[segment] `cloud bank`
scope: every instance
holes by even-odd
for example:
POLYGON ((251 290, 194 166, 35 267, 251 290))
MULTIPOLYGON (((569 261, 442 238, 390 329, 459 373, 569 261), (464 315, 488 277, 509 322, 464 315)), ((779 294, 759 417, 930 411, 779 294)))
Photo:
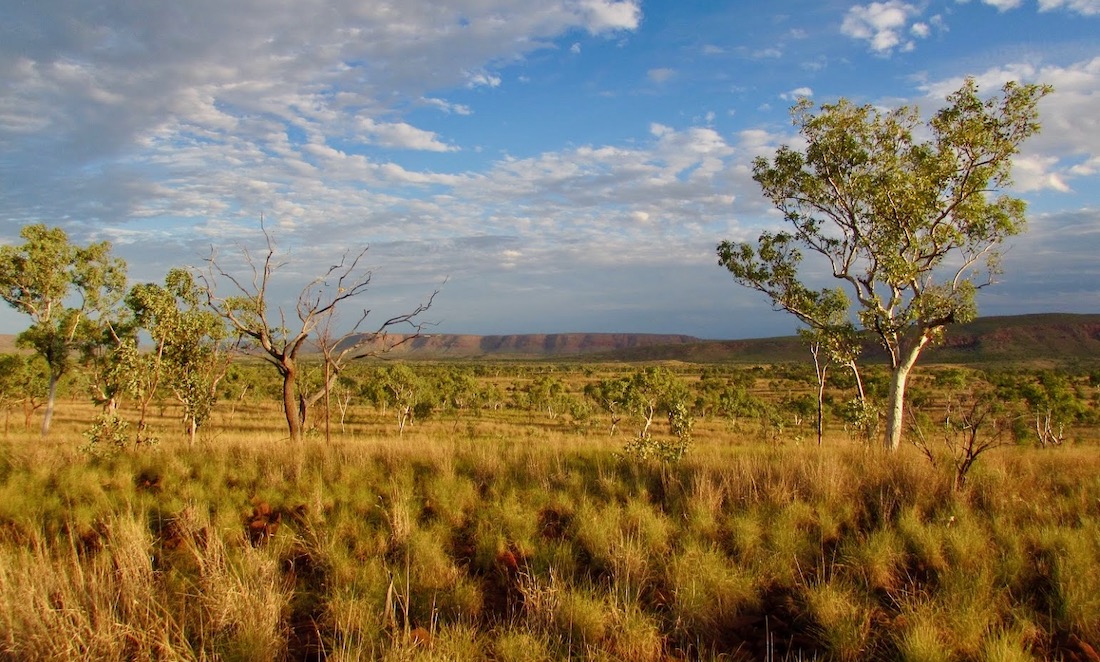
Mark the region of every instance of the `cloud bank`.
MULTIPOLYGON (((751 334, 754 321, 727 312, 762 303, 735 288, 715 264, 714 245, 721 239, 748 240, 780 222, 751 178, 752 158, 796 140, 783 108, 802 95, 828 100, 844 94, 882 105, 913 101, 929 112, 970 73, 989 91, 1009 80, 1052 83, 1057 91, 1042 103, 1043 132, 1016 162, 1017 191, 1037 196, 1036 236, 1053 246, 1043 228, 1070 220, 1096 222, 1098 206, 1088 196, 1100 169, 1100 53, 1074 60, 1024 59, 960 71, 907 71, 889 93, 871 90, 863 71, 843 82, 829 77, 868 50, 859 67, 883 67, 949 30, 947 14, 899 0, 854 5, 825 20, 792 25, 787 15, 770 17, 775 45, 739 43, 748 14, 727 25, 710 16, 679 34, 635 0, 478 0, 384 3, 355 0, 199 0, 171 5, 100 0, 45 0, 13 4, 0 30, 0 216, 8 242, 24 223, 62 224, 79 239, 111 239, 137 279, 159 279, 168 266, 198 263, 215 245, 223 256, 258 241, 260 213, 293 260, 292 274, 309 277, 332 256, 368 245, 379 268, 380 307, 399 306, 449 280, 437 306, 453 332, 648 330, 726 336, 751 334), (553 144, 520 141, 551 134, 509 96, 521 91, 553 108, 540 121, 557 121, 573 131, 553 144), (826 23, 834 31, 829 51, 810 35, 826 23), (1070 209, 1043 208, 1053 194, 1075 201, 1070 209), (572 87, 548 85, 584 73, 572 87), (498 134, 516 137, 502 148, 493 141, 498 134), (743 72, 746 61, 761 70, 754 78, 743 72), (601 102, 612 111, 582 114, 601 102)), ((1044 0, 1035 7, 1047 13, 1096 14, 1097 2, 1044 0)), ((999 1, 992 16, 1028 11, 1018 3, 999 1)))

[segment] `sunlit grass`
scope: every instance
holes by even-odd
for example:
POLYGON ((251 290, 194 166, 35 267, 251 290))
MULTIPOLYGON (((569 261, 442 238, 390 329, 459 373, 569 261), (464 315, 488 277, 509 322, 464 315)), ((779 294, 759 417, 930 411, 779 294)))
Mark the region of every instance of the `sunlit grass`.
POLYGON ((0 656, 13 659, 263 659, 325 655, 337 660, 475 659, 518 660, 804 659, 1009 660, 1067 658, 1072 646, 1100 643, 1100 460, 1091 446, 1041 451, 1015 447, 984 457, 961 492, 910 448, 892 456, 833 435, 823 448, 802 444, 762 445, 713 423, 698 425, 693 450, 682 463, 635 462, 621 456, 622 438, 555 425, 527 425, 529 416, 421 421, 399 434, 392 422, 359 414, 350 432, 327 441, 316 432, 298 445, 281 436, 276 410, 239 412, 240 430, 225 422, 191 447, 166 431, 159 446, 93 457, 77 450, 85 442, 69 422, 50 440, 13 432, 0 446, 0 656), (250 537, 250 524, 267 508, 278 526, 258 539, 250 537))

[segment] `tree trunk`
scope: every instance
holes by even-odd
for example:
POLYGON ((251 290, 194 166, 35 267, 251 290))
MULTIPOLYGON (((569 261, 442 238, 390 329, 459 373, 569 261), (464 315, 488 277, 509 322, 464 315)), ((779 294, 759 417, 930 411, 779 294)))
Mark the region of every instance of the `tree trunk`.
POLYGON ((817 398, 816 424, 817 438, 817 445, 820 447, 823 441, 824 421, 823 415, 824 409, 824 395, 827 366, 823 366, 819 374, 819 378, 817 398))
POLYGON ((825 385, 828 367, 829 363, 821 361, 820 352, 820 344, 815 343, 811 345, 811 353, 813 357, 816 377, 818 381, 816 421, 817 442, 818 446, 822 446, 823 436, 823 404, 825 385))
POLYGON ((656 405, 646 407, 645 419, 643 427, 640 433, 640 438, 645 439, 647 436, 656 412, 656 405))
POLYGON ((325 437, 326 443, 331 444, 331 422, 330 393, 331 386, 330 381, 331 370, 330 369, 330 363, 326 360, 325 365, 324 396, 323 395, 325 416, 324 422, 325 426, 325 437))
POLYGON ((61 375, 51 372, 49 382, 49 386, 47 402, 42 423, 41 434, 43 438, 48 435, 53 415, 56 396, 57 388, 61 375))
POLYGON ((407 405, 400 411, 399 424, 399 435, 402 435, 405 426, 411 415, 412 406, 407 405))
POLYGON ((856 361, 849 361, 847 364, 853 375, 857 387, 858 399, 861 405, 866 402, 866 397, 862 380, 856 361))
POLYGON ((884 445, 889 451, 897 451, 900 447, 904 416, 904 404, 907 379, 922 350, 930 340, 929 335, 923 334, 914 346, 906 351, 898 351, 901 360, 894 367, 890 386, 884 445))
POLYGON ((296 372, 293 363, 285 362, 281 365, 283 377, 283 402, 285 415, 288 426, 289 437, 293 441, 300 441, 302 434, 298 402, 295 396, 296 372))

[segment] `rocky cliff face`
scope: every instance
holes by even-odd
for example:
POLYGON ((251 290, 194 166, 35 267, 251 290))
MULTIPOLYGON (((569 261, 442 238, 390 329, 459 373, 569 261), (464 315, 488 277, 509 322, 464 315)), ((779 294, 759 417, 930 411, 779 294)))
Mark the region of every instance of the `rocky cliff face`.
MULTIPOLYGON (((505 357, 555 357, 578 356, 640 347, 684 345, 701 342, 698 338, 685 335, 663 334, 599 333, 560 333, 553 334, 473 335, 451 334, 426 334, 399 345, 389 353, 397 356, 455 358, 500 356, 505 357)), ((402 337, 389 337, 389 344, 402 337)))

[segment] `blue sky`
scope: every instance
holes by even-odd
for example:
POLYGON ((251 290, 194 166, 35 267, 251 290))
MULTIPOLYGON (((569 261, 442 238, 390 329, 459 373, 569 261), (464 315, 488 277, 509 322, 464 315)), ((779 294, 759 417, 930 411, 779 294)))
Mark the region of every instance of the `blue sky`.
MULTIPOLYGON (((276 292, 287 304, 342 253, 367 247, 373 286, 361 303, 377 318, 410 309, 442 285, 428 318, 444 333, 605 332, 684 333, 713 339, 791 334, 797 324, 717 267, 715 245, 723 239, 749 240, 782 224, 751 179, 751 159, 795 140, 787 109, 802 95, 822 104, 843 97, 884 108, 913 103, 929 115, 969 75, 991 94, 1007 80, 1049 83, 1057 90, 1040 104, 1043 133, 1026 144, 1016 161, 1014 193, 1029 200, 1029 231, 1006 246, 1005 274, 978 299, 981 314, 1100 311, 1100 0, 987 0, 751 2, 607 0, 462 0, 453 2, 345 0, 199 0, 171 3, 112 0, 0 0, 0 241, 17 244, 19 227, 36 221, 64 227, 77 242, 110 239, 135 281, 159 281, 171 266, 201 265, 213 246, 229 268, 239 264, 241 248, 262 249, 261 213, 288 261, 276 292)), ((28 320, 7 309, 0 311, 0 332, 19 332, 28 320)))

